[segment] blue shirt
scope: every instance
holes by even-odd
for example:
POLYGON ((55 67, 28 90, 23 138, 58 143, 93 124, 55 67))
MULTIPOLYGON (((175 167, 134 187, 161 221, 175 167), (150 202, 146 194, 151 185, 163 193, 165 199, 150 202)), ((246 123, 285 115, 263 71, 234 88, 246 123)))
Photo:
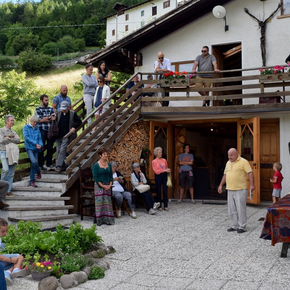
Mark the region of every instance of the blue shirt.
POLYGON ((101 103, 102 95, 103 87, 100 86, 97 92, 97 96, 95 105, 94 105, 96 109, 100 104, 101 106, 102 101, 101 103))
POLYGON ((64 98, 61 94, 57 94, 59 95, 55 96, 52 103, 55 103, 56 105, 56 110, 58 113, 61 103, 61 102, 66 101, 70 104, 68 105, 71 105, 71 101, 70 97, 67 96, 65 97, 64 98))
MULTIPOLYGON (((36 114, 39 118, 40 121, 43 117, 49 117, 53 114, 55 113, 53 109, 54 108, 48 107, 44 108, 43 106, 40 106, 35 109, 35 116, 36 114)), ((48 123, 38 123, 38 128, 41 130, 45 131, 49 131, 51 124, 51 122, 46 122, 48 123)))
MULTIPOLYGON (((189 154, 181 153, 179 156, 179 161, 189 162, 194 160, 193 155, 194 154, 189 154)), ((181 165, 180 168, 182 171, 188 171, 192 170, 192 166, 190 165, 181 165)))

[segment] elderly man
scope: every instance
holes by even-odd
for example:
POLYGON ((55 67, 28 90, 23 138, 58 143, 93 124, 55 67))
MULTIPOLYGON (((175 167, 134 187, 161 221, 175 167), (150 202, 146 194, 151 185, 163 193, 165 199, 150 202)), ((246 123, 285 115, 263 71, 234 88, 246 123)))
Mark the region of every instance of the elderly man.
POLYGON ((82 123, 79 117, 75 112, 70 110, 70 105, 67 101, 63 101, 60 107, 60 111, 57 116, 59 131, 59 137, 56 141, 57 153, 56 172, 61 172, 61 171, 65 165, 64 161, 66 157, 66 150, 69 143, 72 138, 68 137, 64 138, 64 136, 70 132, 71 136, 75 134, 76 128, 80 126, 82 123))
POLYGON ((71 100, 69 96, 67 96, 68 89, 66 85, 62 85, 60 89, 60 93, 56 96, 54 98, 52 103, 52 107, 56 114, 60 110, 60 106, 63 101, 67 101, 68 102, 70 106, 70 110, 73 110, 72 103, 71 105, 71 100))
POLYGON ((38 127, 40 130, 42 140, 44 148, 45 151, 46 149, 46 156, 44 159, 44 153, 43 151, 39 152, 38 159, 38 163, 41 170, 53 170, 52 163, 53 149, 53 145, 54 141, 47 138, 48 132, 50 128, 51 124, 52 121, 56 119, 56 115, 53 109, 53 108, 48 106, 49 102, 49 97, 44 94, 39 97, 41 98, 40 99, 41 105, 35 109, 35 115, 39 117, 38 127), (45 164, 45 160, 46 162, 46 167, 45 164))
POLYGON ((13 196, 12 192, 11 191, 16 164, 18 163, 19 152, 19 149, 16 153, 18 156, 14 156, 14 160, 13 162, 9 162, 8 159, 7 148, 11 146, 10 145, 14 144, 18 144, 20 141, 20 139, 16 132, 11 129, 14 124, 14 116, 12 115, 6 115, 5 118, 5 125, 4 127, 0 129, 0 151, 2 166, 1 180, 6 180, 9 184, 9 186, 7 195, 9 196, 13 196), (15 159, 16 157, 17 159, 16 161, 15 159))
POLYGON ((9 183, 7 181, 1 180, 0 181, 0 209, 5 209, 3 208, 9 207, 9 205, 4 203, 4 202, 6 198, 7 192, 9 187, 9 183))
MULTIPOLYGON (((160 75, 159 79, 161 79, 162 78, 164 73, 167 73, 171 71, 171 62, 169 59, 165 58, 163 52, 159 52, 157 56, 157 60, 155 62, 154 67, 154 71, 155 73, 159 73, 160 75)), ((167 106, 169 105, 169 101, 163 101, 162 104, 162 106, 167 106)), ((165 93, 165 96, 169 96, 169 93, 165 93)))
POLYGON ((221 182, 218 188, 218 191, 221 195, 222 191, 222 187, 226 182, 226 189, 228 190, 228 194, 227 198, 228 202, 228 211, 231 223, 231 227, 226 230, 229 232, 237 231, 237 233, 244 233, 246 228, 247 221, 246 210, 246 203, 248 191, 247 184, 247 176, 249 176, 250 184, 250 190, 252 191, 255 189, 253 172, 251 167, 248 161, 240 156, 235 148, 231 148, 228 152, 229 161, 227 162, 221 182))
MULTIPOLYGON (((199 72, 208 71, 213 71, 218 72, 220 71, 217 66, 217 62, 215 56, 209 54, 209 50, 208 46, 203 46, 202 51, 201 49, 202 54, 196 57, 192 71, 194 73, 196 73, 197 66, 199 72)), ((211 83, 210 82, 202 81, 204 82, 199 82, 195 83, 195 87, 197 88, 201 88, 203 87, 207 88, 211 87, 211 83)), ((198 73, 197 78, 212 78, 214 74, 199 74, 198 73)), ((209 92, 200 91, 199 94, 202 96, 208 96, 209 92)), ((203 106, 209 106, 210 104, 210 100, 206 101, 204 99, 203 103, 203 106)))

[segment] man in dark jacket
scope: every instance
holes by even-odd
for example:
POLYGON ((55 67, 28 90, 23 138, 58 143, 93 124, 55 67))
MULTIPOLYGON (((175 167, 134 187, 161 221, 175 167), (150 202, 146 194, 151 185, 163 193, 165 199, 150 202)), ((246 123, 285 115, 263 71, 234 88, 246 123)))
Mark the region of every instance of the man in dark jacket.
POLYGON ((75 134, 76 130, 76 128, 80 126, 82 123, 79 117, 75 112, 70 110, 70 105, 67 101, 63 101, 61 104, 57 117, 59 130, 59 136, 57 140, 56 141, 57 153, 56 172, 60 172, 65 166, 64 159, 65 161, 67 147, 71 139, 72 138, 68 137, 64 138, 64 136, 68 134, 70 132, 71 134, 75 134))

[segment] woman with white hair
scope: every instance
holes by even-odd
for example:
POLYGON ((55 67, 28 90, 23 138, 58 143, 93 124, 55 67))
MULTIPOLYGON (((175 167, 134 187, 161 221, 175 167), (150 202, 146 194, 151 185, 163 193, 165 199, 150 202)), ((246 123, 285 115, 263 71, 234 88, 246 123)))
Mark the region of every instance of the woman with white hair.
POLYGON ((38 116, 34 115, 30 118, 30 124, 28 124, 23 127, 23 131, 25 148, 31 162, 30 177, 30 185, 28 186, 36 187, 35 182, 35 174, 38 179, 42 178, 41 177, 41 172, 37 160, 39 152, 41 152, 43 148, 43 144, 40 131, 37 125, 39 119, 38 116))
POLYGON ((131 182, 133 189, 133 191, 143 199, 146 205, 146 208, 149 214, 152 215, 156 213, 156 209, 160 206, 160 203, 155 203, 154 199, 150 190, 141 193, 135 188, 139 185, 147 184, 147 180, 144 175, 141 171, 139 163, 135 163, 132 165, 133 171, 131 175, 131 182))
POLYGON ((163 187, 163 196, 164 210, 168 211, 168 206, 167 185, 167 174, 171 172, 170 167, 169 169, 167 163, 166 159, 162 158, 162 148, 157 146, 154 150, 154 156, 156 157, 152 162, 152 166, 153 170, 155 173, 155 182, 156 186, 157 200, 160 204, 160 206, 159 210, 162 210, 161 195, 161 187, 163 187))

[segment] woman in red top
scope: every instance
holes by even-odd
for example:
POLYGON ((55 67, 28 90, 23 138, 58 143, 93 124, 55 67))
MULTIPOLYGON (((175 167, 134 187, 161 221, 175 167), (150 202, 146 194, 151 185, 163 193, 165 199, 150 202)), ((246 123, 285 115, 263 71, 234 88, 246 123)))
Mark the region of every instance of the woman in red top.
POLYGON ((168 206, 167 185, 167 173, 169 173, 172 171, 168 167, 166 159, 162 158, 162 148, 157 146, 154 150, 154 156, 156 157, 152 162, 153 171, 155 172, 155 180, 157 195, 157 202, 160 202, 160 206, 159 210, 162 210, 161 197, 161 187, 163 187, 163 196, 164 210, 168 211, 168 206))
POLYGON ((283 175, 281 174, 282 164, 277 162, 273 164, 273 169, 275 172, 273 178, 269 181, 273 183, 273 191, 272 193, 273 203, 278 202, 281 197, 282 185, 283 175))

